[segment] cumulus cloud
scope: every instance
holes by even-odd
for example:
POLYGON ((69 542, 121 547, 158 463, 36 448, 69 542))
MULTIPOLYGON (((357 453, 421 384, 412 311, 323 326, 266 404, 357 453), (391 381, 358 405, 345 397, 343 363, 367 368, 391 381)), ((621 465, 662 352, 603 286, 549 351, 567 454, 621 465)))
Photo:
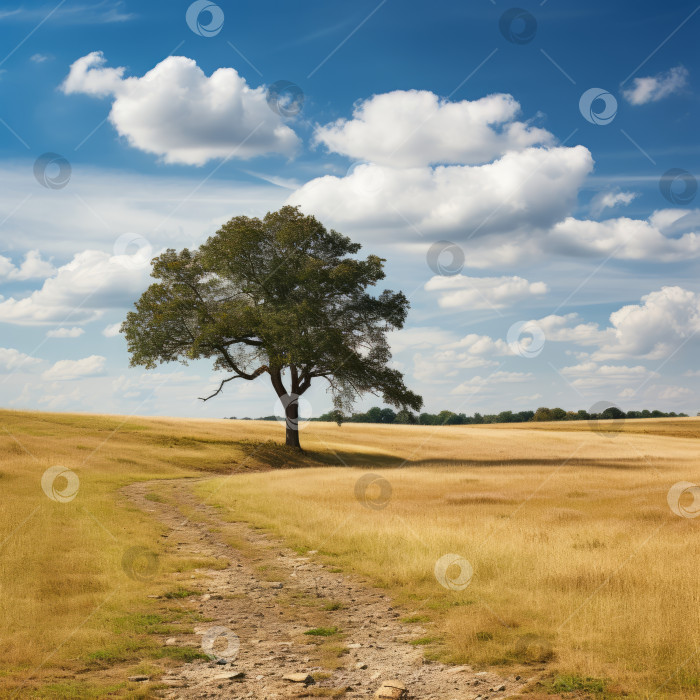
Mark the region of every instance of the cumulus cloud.
MULTIPOLYGON (((660 262, 671 262, 698 257, 700 253, 700 235, 693 230, 677 236, 665 235, 663 216, 657 213, 647 220, 622 217, 602 221, 582 220, 569 217, 554 225, 546 237, 547 248, 555 252, 575 256, 611 257, 627 260, 654 260, 660 262)), ((688 223, 695 228, 697 224, 689 219, 688 223)))
POLYGON ((58 361, 50 368, 43 372, 42 379, 49 381, 64 381, 104 374, 106 358, 98 355, 94 355, 77 360, 62 360, 58 361))
POLYGON ((614 359, 635 358, 654 360, 665 359, 700 332, 700 294, 675 286, 666 286, 642 297, 640 304, 625 305, 610 315, 610 325, 604 329, 595 323, 577 323, 578 314, 568 314, 564 316, 551 315, 535 321, 543 330, 547 341, 570 342, 584 346, 598 346, 589 357, 594 362, 614 359))
POLYGON ((18 369, 27 369, 34 365, 41 363, 41 360, 30 356, 13 348, 0 348, 0 370, 7 371, 12 371, 18 369))
POLYGON ((38 250, 30 250, 25 255, 23 262, 18 267, 8 257, 0 256, 0 280, 7 281, 22 281, 39 278, 45 278, 52 274, 55 270, 51 263, 42 259, 38 250))
POLYGON ((438 303, 441 308, 484 309, 489 308, 496 309, 503 308, 530 296, 541 296, 549 290, 544 282, 536 282, 532 283, 522 277, 486 277, 480 278, 461 275, 451 276, 435 276, 426 283, 425 287, 426 291, 436 291, 440 292, 438 303))
POLYGON ((594 359, 606 359, 620 357, 638 357, 656 360, 666 358, 685 341, 700 331, 700 295, 677 286, 668 286, 642 297, 641 304, 624 306, 610 316, 612 341, 604 344, 593 355, 594 359))
POLYGON ((294 154, 300 140, 291 128, 267 105, 265 87, 251 88, 234 68, 219 68, 208 78, 192 59, 179 56, 170 56, 159 63, 142 77, 124 77, 125 67, 108 68, 102 52, 93 52, 74 62, 62 86, 66 94, 81 94, 113 98, 109 119, 120 135, 124 136, 133 147, 162 157, 166 163, 201 165, 212 159, 247 158, 270 153, 294 154))
POLYGON ((492 233, 508 233, 510 238, 520 232, 548 228, 566 216, 575 203, 578 189, 594 164, 590 152, 583 146, 576 147, 534 148, 509 152, 494 162, 483 165, 420 167, 401 169, 367 163, 355 168, 345 177, 326 176, 312 180, 304 185, 288 199, 288 203, 297 204, 322 218, 348 225, 401 233, 403 238, 409 235, 449 235, 455 240, 492 233))
POLYGON ((549 145, 555 141, 551 133, 514 119, 520 111, 520 104, 509 94, 494 94, 472 101, 450 102, 428 91, 410 90, 379 94, 356 104, 351 120, 341 119, 315 129, 314 141, 325 146, 331 151, 354 158, 397 167, 416 167, 441 163, 475 164, 488 162, 510 151, 519 151, 536 144, 549 145))
POLYGON ((60 328, 47 331, 46 336, 50 338, 76 338, 84 334, 84 329, 77 327, 68 328, 62 327, 60 328))
POLYGON ((631 88, 623 91, 623 95, 630 104, 637 106, 652 102, 656 102, 682 90, 687 85, 689 73, 685 67, 679 66, 653 76, 635 78, 631 88))
POLYGON ((57 270, 54 276, 46 279, 41 288, 22 298, 11 297, 0 301, 0 322, 28 325, 54 324, 68 321, 80 324, 98 319, 109 308, 129 307, 146 286, 148 277, 147 269, 134 269, 128 263, 128 256, 112 256, 100 251, 88 250, 75 255, 71 261, 57 270))

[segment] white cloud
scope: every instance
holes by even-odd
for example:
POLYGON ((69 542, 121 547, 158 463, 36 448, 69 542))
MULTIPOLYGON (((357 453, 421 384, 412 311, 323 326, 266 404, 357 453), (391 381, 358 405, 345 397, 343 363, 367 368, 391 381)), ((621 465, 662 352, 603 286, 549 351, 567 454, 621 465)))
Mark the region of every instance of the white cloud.
POLYGON ((656 374, 645 367, 640 365, 635 366, 617 365, 601 365, 591 361, 568 367, 564 367, 560 372, 565 376, 572 378, 571 383, 574 387, 582 390, 633 385, 635 387, 656 374))
POLYGON ((26 369, 41 362, 41 360, 30 356, 13 348, 0 348, 0 369, 7 371, 12 371, 18 369, 26 369))
POLYGON ((576 322, 579 317, 575 312, 563 316, 551 315, 535 321, 544 333, 546 341, 565 342, 572 342, 578 345, 596 345, 602 343, 608 335, 607 331, 602 331, 596 323, 580 323, 573 326, 568 324, 576 322))
POLYGON ((52 264, 42 259, 38 250, 30 250, 25 255, 23 262, 19 266, 15 266, 9 258, 0 255, 0 280, 15 281, 23 281, 36 278, 45 278, 52 274, 55 270, 52 264))
POLYGON ((108 338, 115 337, 119 335, 121 326, 121 322, 116 322, 118 323, 111 324, 105 327, 102 332, 102 335, 108 338))
POLYGON ((495 384, 504 384, 521 383, 529 381, 535 376, 531 373, 498 371, 486 376, 482 376, 478 375, 470 379, 463 382, 450 391, 451 394, 470 394, 479 393, 495 384))
POLYGON ((606 208, 613 208, 619 205, 625 206, 631 203, 640 194, 636 192, 620 191, 614 190, 612 191, 600 192, 591 200, 591 213, 595 216, 599 216, 606 208))
POLYGON ((477 166, 446 166, 399 169, 367 164, 354 168, 347 177, 323 176, 306 183, 288 199, 289 203, 300 205, 304 211, 313 212, 321 219, 342 225, 384 230, 389 235, 399 232, 404 242, 409 236, 432 235, 448 235, 457 241, 476 234, 507 233, 510 241, 517 233, 549 228, 569 213, 575 203, 578 189, 594 164, 590 153, 583 145, 569 148, 530 148, 517 152, 509 152, 493 163, 477 166))
POLYGON ((97 376, 103 374, 105 369, 106 358, 98 355, 94 355, 77 360, 60 360, 42 374, 43 379, 49 381, 63 381, 72 380, 85 377, 97 376))
POLYGON ((639 357, 649 359, 662 359, 667 357, 684 342, 700 330, 700 295, 680 287, 665 287, 642 297, 640 305, 628 305, 611 314, 610 318, 612 331, 610 342, 604 344, 593 355, 593 359, 606 359, 622 357, 639 357))
POLYGON ((683 376, 688 377, 700 377, 700 370, 686 370, 688 371, 684 372, 683 376))
POLYGON ((36 53, 31 56, 30 59, 33 63, 39 64, 47 61, 52 59, 52 55, 46 54, 36 53))
POLYGON ((508 306, 527 297, 544 295, 548 290, 547 284, 540 282, 532 283, 520 277, 487 277, 479 278, 460 275, 450 276, 435 276, 426 283, 425 287, 427 291, 441 291, 437 304, 442 308, 483 309, 487 308, 498 309, 508 306))
POLYGON ((11 297, 0 301, 0 322, 13 323, 21 325, 37 325, 70 322, 80 324, 98 319, 108 308, 119 308, 129 306, 146 287, 148 275, 147 270, 130 268, 122 263, 126 256, 114 256, 98 251, 88 250, 78 254, 68 263, 57 270, 55 275, 45 281, 41 288, 22 298, 11 297))
POLYGON ((60 328, 47 331, 46 336, 50 338, 76 338, 84 334, 84 329, 77 327, 68 328, 62 327, 60 328))
POLYGON ((641 105, 651 102, 656 102, 670 95, 681 91, 687 84, 689 74, 686 68, 682 66, 677 66, 666 72, 661 72, 654 76, 635 78, 632 87, 623 91, 623 95, 631 105, 641 105))
POLYGON ((379 94, 356 104, 350 120, 340 119, 324 126, 317 126, 313 141, 326 146, 331 151, 351 157, 389 166, 416 167, 439 163, 464 164, 485 163, 510 151, 520 151, 535 144, 550 145, 555 139, 548 131, 514 120, 521 107, 510 94, 493 94, 474 101, 449 102, 428 91, 410 90, 379 94))
POLYGON ((166 163, 201 165, 212 159, 247 158, 270 153, 293 154, 299 145, 299 138, 268 105, 265 87, 251 88, 234 68, 219 68, 208 78, 193 59, 170 55, 142 77, 124 77, 125 67, 107 68, 102 52, 93 52, 74 62, 62 87, 66 94, 82 93, 98 97, 114 97, 109 119, 120 135, 124 136, 136 148, 162 157, 166 163))
POLYGON ((611 314, 609 327, 601 329, 596 323, 583 323, 572 325, 579 319, 575 313, 564 316, 551 315, 535 321, 544 330, 546 341, 569 342, 585 346, 598 346, 589 357, 593 363, 603 360, 633 358, 659 360, 668 357, 694 336, 700 337, 700 294, 675 286, 667 286, 641 297, 641 304, 626 305, 611 314))
MULTIPOLYGON (((652 260, 660 262, 672 262, 700 256, 700 236, 694 231, 690 231, 676 237, 665 236, 662 224, 667 222, 657 211, 649 220, 634 219, 623 217, 601 221, 581 220, 569 217, 553 226, 546 238, 546 246, 552 251, 567 255, 580 256, 613 257, 617 259, 634 260, 652 260)), ((693 220, 689 219, 690 225, 696 225, 693 220)))

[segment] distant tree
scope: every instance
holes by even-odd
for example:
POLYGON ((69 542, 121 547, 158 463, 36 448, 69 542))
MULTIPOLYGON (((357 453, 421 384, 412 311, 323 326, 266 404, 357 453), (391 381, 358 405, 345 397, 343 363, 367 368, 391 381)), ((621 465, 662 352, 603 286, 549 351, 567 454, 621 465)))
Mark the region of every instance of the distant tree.
POLYGON ((434 425, 436 421, 435 415, 425 412, 420 414, 419 419, 419 423, 423 425, 434 425))
POLYGON ((362 393, 382 395, 385 402, 400 408, 419 410, 423 400, 405 386, 402 373, 388 366, 391 357, 386 332, 403 327, 409 304, 403 293, 385 290, 376 298, 365 291, 384 279, 383 259, 372 254, 364 260, 353 258, 361 246, 290 205, 261 219, 241 216, 227 222, 197 250, 168 250, 153 261, 152 276, 157 280, 140 297, 122 325, 133 364, 153 368, 162 363, 212 358, 215 369, 228 374, 205 400, 220 394, 225 384, 235 379, 253 380, 266 374, 285 409, 287 445, 300 448, 298 428, 298 400, 318 378, 327 381, 336 410, 347 410, 362 393))
POLYGON ((405 409, 403 409, 397 413, 394 422, 398 424, 415 424, 418 422, 418 418, 412 412, 405 409))
POLYGON ((441 425, 447 425, 451 417, 455 415, 452 411, 446 410, 442 410, 436 417, 436 424, 441 425))
POLYGON ((551 419, 557 421, 566 419, 566 411, 558 407, 554 407, 556 408, 551 409, 551 419))
POLYGON ((385 423, 393 423, 397 414, 392 409, 388 408, 382 408, 380 414, 380 422, 385 423))
POLYGON ((625 412, 618 408, 614 406, 610 406, 603 411, 600 415, 601 418, 606 419, 620 419, 625 418, 625 412))
POLYGON ((549 421, 553 420, 552 413, 551 409, 544 407, 539 407, 535 412, 532 421, 549 421))
POLYGON ((365 418, 365 422, 372 423, 378 423, 382 422, 382 412, 381 408, 377 407, 372 407, 364 414, 365 418))

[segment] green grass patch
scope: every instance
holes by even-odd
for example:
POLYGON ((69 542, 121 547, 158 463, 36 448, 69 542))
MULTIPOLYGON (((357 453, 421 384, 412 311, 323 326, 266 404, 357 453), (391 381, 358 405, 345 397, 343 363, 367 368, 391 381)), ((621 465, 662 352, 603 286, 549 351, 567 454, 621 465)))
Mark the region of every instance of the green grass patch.
POLYGON ((606 681, 602 679, 578 676, 574 674, 566 674, 564 675, 558 675, 551 681, 551 690, 558 693, 584 691, 589 693, 593 693, 598 696, 603 696, 605 692, 606 681))
POLYGON ((420 615, 414 615, 412 616, 405 617, 400 620, 404 623, 412 624, 415 623, 426 623, 430 622, 430 618, 428 616, 420 615))
POLYGON ((201 592, 194 590, 181 587, 177 589, 163 594, 163 597, 167 599, 179 599, 201 594, 199 593, 201 592))
POLYGON ((424 637, 409 641, 409 644, 415 646, 421 646, 428 645, 434 643, 439 640, 433 637, 424 637))
POLYGON ((332 636, 339 633, 340 631, 338 627, 332 626, 334 627, 321 627, 310 629, 303 633, 306 635, 312 636, 327 637, 332 636))

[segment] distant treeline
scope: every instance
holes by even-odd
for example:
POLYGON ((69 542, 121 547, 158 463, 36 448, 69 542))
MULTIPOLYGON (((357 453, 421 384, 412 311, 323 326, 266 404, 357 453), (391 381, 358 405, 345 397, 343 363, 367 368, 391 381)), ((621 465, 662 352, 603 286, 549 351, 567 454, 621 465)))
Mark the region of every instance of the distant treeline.
MULTIPOLYGON (((571 421, 604 419, 686 417, 686 413, 664 412, 658 410, 624 411, 612 405, 599 413, 592 413, 584 410, 568 411, 558 407, 553 408, 541 407, 534 411, 504 411, 497 414, 484 414, 476 413, 472 416, 445 410, 436 414, 424 413, 418 415, 406 410, 395 412, 390 408, 372 407, 365 413, 354 413, 350 416, 345 416, 336 409, 310 420, 315 421, 362 423, 387 424, 457 425, 507 423, 518 423, 534 421, 571 421)), ((256 420, 280 420, 281 418, 273 415, 259 418, 256 420)))

